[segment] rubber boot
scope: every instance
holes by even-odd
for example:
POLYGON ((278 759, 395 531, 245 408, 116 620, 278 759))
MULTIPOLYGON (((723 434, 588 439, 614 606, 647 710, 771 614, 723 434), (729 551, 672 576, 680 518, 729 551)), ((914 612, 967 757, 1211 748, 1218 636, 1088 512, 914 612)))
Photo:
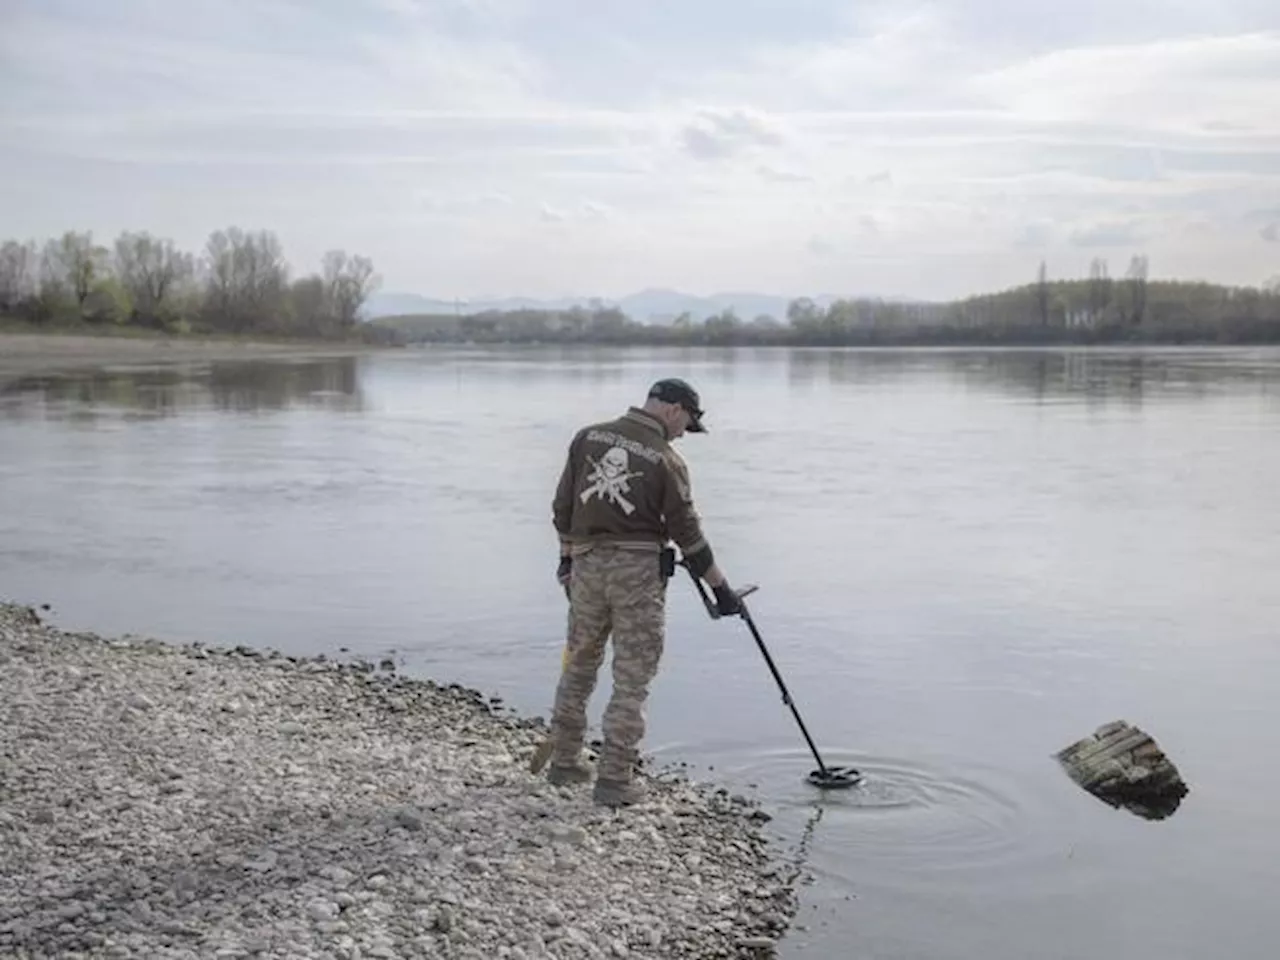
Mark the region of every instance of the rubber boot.
POLYGON ((593 790, 593 803, 610 807, 630 806, 642 803, 647 799, 647 790, 642 783, 633 779, 625 781, 597 778, 593 790))
POLYGON ((639 752, 634 749, 624 749, 606 739, 601 748, 597 778, 593 793, 594 802, 607 806, 629 806, 644 801, 646 792, 644 786, 635 782, 635 767, 639 752))
POLYGON ((547 778, 549 783, 558 786, 582 784, 589 782, 592 778, 593 772, 590 767, 580 761, 575 761, 569 764, 553 762, 548 767, 547 778))

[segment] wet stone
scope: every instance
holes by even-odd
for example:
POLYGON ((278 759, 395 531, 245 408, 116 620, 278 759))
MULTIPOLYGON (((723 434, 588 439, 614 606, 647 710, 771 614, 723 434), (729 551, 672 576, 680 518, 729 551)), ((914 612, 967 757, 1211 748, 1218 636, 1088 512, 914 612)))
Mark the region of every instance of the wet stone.
POLYGON ((1149 734, 1123 720, 1116 720, 1098 727, 1093 734, 1074 743, 1058 752, 1055 757, 1073 781, 1092 795, 1114 807, 1122 807, 1145 819, 1158 820, 1174 815, 1189 790, 1177 768, 1149 734))

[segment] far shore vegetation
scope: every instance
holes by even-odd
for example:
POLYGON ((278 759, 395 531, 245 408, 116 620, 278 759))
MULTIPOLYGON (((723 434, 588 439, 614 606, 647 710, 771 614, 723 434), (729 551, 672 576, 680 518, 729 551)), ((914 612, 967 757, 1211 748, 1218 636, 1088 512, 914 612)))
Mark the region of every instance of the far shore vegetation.
POLYGON ((1280 344, 1280 275, 1259 286, 1226 286, 1206 282, 1150 278, 1147 257, 1133 255, 1122 275, 1112 276, 1106 259, 1093 259, 1088 277, 1052 279, 1044 262, 1033 281, 1011 289, 944 302, 850 298, 821 304, 803 297, 790 301, 785 316, 740 317, 731 309, 700 319, 687 314, 656 320, 632 318, 616 306, 599 300, 565 309, 522 309, 473 313, 420 314, 362 319, 362 310, 380 282, 370 259, 338 250, 327 252, 315 272, 294 277, 275 233, 230 227, 213 232, 199 253, 182 251, 171 241, 143 232, 123 232, 109 247, 96 242, 91 232, 70 232, 44 242, 9 240, 0 245, 0 329, 277 340, 337 341, 396 345, 441 343, 738 346, 1003 346, 1073 344, 1280 344))
POLYGON ((375 324, 395 331, 399 341, 413 343, 563 343, 733 346, 858 347, 891 346, 1022 346, 1068 344, 1280 344, 1280 276, 1260 287, 1229 287, 1203 282, 1149 279, 1146 257, 1134 256, 1122 277, 1112 277, 1105 260, 1094 259, 1088 278, 1051 280, 1043 263, 1034 282, 1008 290, 947 302, 931 302, 854 298, 820 304, 808 298, 792 299, 784 316, 739 317, 732 309, 700 319, 684 314, 659 322, 640 322, 604 301, 562 310, 527 309, 466 314, 422 314, 377 318, 375 324))
POLYGON ((395 332, 360 322, 360 311, 379 282, 370 259, 340 250, 327 251, 314 273, 293 277, 281 243, 275 233, 231 227, 213 232, 198 255, 181 250, 171 241, 143 232, 124 232, 109 246, 98 243, 91 232, 70 231, 44 242, 9 240, 0 245, 0 328, 125 335, 195 335, 225 339, 333 341, 391 343, 395 332))

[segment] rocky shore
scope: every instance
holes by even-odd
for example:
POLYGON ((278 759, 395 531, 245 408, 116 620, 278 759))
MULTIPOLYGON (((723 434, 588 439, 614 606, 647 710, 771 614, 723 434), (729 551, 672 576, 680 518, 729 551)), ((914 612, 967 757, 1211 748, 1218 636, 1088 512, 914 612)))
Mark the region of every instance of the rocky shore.
POLYGON ((557 788, 528 772, 527 759, 546 731, 540 721, 515 717, 472 691, 399 677, 390 666, 287 658, 270 652, 173 646, 137 637, 107 638, 52 629, 30 608, 0 604, 0 955, 22 958, 472 958, 766 958, 795 913, 794 866, 775 857, 763 832, 766 815, 744 800, 668 773, 652 773, 650 802, 617 812, 591 805, 589 786, 557 788))

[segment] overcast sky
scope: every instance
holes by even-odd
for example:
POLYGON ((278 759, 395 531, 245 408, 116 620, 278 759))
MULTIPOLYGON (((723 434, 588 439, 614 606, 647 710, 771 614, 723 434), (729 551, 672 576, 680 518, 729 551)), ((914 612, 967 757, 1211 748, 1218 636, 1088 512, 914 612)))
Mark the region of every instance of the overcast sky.
POLYGON ((650 286, 789 294, 874 293, 947 297, 1028 281, 1044 257, 1053 276, 1087 275, 1090 258, 1104 255, 1117 275, 1136 251, 1149 254, 1152 274, 1257 284, 1280 272, 1280 4, 1272 0, 1074 0, 943 0, 934 3, 797 0, 0 0, 0 237, 43 238, 74 227, 108 240, 122 229, 148 229, 197 250, 212 230, 229 225, 276 230, 297 269, 312 269, 329 246, 371 255, 387 289, 443 296, 596 294, 608 297, 650 286))

